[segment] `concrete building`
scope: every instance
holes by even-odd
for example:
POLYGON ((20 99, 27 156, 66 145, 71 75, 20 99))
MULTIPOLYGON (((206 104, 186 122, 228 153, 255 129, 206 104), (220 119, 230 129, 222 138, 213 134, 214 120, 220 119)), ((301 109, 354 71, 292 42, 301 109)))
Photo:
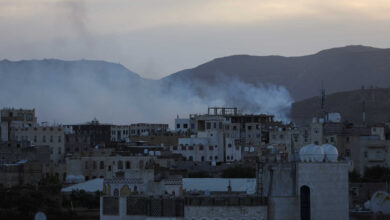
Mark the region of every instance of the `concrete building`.
POLYGON ((37 119, 35 115, 35 109, 30 110, 26 109, 5 108, 1 109, 0 126, 0 141, 6 141, 11 140, 11 136, 10 129, 13 127, 28 127, 36 124, 37 123, 37 119))
POLYGON ((105 146, 109 145, 111 142, 111 126, 113 125, 107 124, 102 124, 96 119, 95 119, 90 122, 85 124, 76 125, 72 125, 74 133, 77 135, 84 136, 89 136, 90 142, 90 144, 89 149, 94 148, 98 145, 105 146))
POLYGON ((250 114, 240 114, 237 108, 211 107, 213 108, 208 108, 208 114, 191 114, 188 119, 179 118, 175 119, 175 132, 181 132, 188 131, 193 134, 197 134, 198 132, 219 131, 223 132, 227 138, 233 138, 241 146, 247 146, 251 145, 258 146, 262 144, 268 143, 269 136, 268 131, 269 126, 280 124, 282 123, 273 121, 274 116, 261 114, 256 115, 250 114))
POLYGON ((84 176, 86 180, 98 178, 114 178, 117 172, 123 172, 133 170, 142 170, 151 168, 155 157, 149 156, 123 156, 112 154, 112 150, 108 149, 96 150, 98 151, 87 153, 89 154, 74 155, 71 157, 66 159, 66 171, 68 175, 78 176, 80 175, 84 176))
POLYGON ((179 142, 178 146, 172 146, 170 150, 174 153, 181 154, 186 160, 195 161, 223 162, 241 161, 241 147, 235 144, 234 138, 226 138, 222 132, 214 131, 208 131, 206 132, 198 132, 198 135, 193 135, 188 138, 179 138, 179 142))
POLYGON ((136 123, 130 125, 130 136, 156 136, 165 134, 168 130, 168 124, 162 124, 144 123, 136 123))
POLYGON ((179 197, 160 197, 130 196, 124 197, 107 195, 101 197, 101 210, 100 215, 101 219, 204 219, 238 219, 303 220, 313 219, 320 220, 349 220, 348 172, 349 164, 344 161, 337 161, 337 156, 334 152, 335 148, 330 146, 333 150, 326 149, 325 153, 322 151, 316 154, 311 153, 305 155, 300 152, 302 161, 292 161, 282 160, 278 162, 258 163, 257 182, 255 195, 239 194, 232 192, 231 187, 225 193, 213 194, 209 192, 195 196, 189 193, 179 197))
POLYGON ((43 176, 43 172, 44 166, 41 162, 35 161, 22 160, 14 163, 0 164, 0 184, 6 187, 10 187, 27 184, 30 185, 37 185, 43 176))
POLYGON ((40 146, 43 145, 48 145, 50 149, 50 159, 54 162, 64 162, 65 142, 65 133, 63 127, 55 125, 53 126, 49 126, 44 124, 40 126, 36 125, 29 127, 15 127, 11 128, 11 139, 17 141, 26 141, 31 142, 32 145, 40 146))
POLYGON ((124 142, 129 141, 130 131, 130 127, 127 125, 112 125, 111 128, 111 142, 124 142))

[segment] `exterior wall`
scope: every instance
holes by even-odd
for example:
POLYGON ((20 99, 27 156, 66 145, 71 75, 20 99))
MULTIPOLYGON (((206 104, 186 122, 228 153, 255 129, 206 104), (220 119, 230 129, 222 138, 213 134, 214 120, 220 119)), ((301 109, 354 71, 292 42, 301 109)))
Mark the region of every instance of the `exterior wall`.
POLYGON ((262 220, 267 220, 267 206, 185 206, 184 211, 185 214, 184 219, 188 219, 192 220, 193 219, 199 220, 208 219, 219 219, 234 220, 239 219, 262 220))
POLYGON ((167 132, 168 128, 168 124, 161 124, 141 123, 137 123, 135 124, 131 124, 130 126, 129 135, 132 136, 141 136, 158 135, 162 135, 167 132))
POLYGON ((270 198, 269 199, 269 204, 268 213, 269 217, 268 220, 298 220, 300 219, 299 206, 299 199, 296 197, 272 197, 270 198))
POLYGON ((21 128, 12 128, 11 131, 13 139, 17 141, 30 141, 35 145, 48 145, 50 148, 50 159, 55 162, 59 162, 64 160, 65 144, 64 145, 65 139, 64 129, 60 126, 33 126, 35 127, 21 128))
POLYGON ((191 129, 190 119, 178 118, 176 119, 175 120, 175 131, 178 132, 186 132, 191 129))
POLYGON ((348 163, 297 163, 297 194, 299 199, 300 193, 300 188, 307 185, 310 189, 310 201, 311 219, 322 220, 348 220, 349 218, 348 171, 348 163))
POLYGON ((10 135, 11 135, 10 130, 13 127, 27 127, 35 125, 37 123, 37 119, 35 116, 35 109, 29 110, 23 109, 3 108, 5 109, 1 109, 0 126, 0 141, 7 141, 11 140, 10 135))
POLYGON ((389 155, 390 147, 390 141, 380 140, 370 140, 365 137, 361 137, 360 142, 360 165, 359 170, 361 174, 364 174, 364 171, 366 167, 380 166, 389 167, 390 167, 390 153, 389 155))
POLYGON ((111 141, 114 142, 123 142, 129 139, 130 130, 129 126, 124 125, 122 126, 115 125, 111 126, 111 141))
POLYGON ((149 156, 111 156, 103 155, 101 156, 80 157, 70 158, 67 161, 67 173, 70 175, 83 175, 86 179, 101 178, 112 178, 119 170, 124 172, 132 170, 142 170, 146 169, 154 158, 149 156))
POLYGON ((77 125, 73 125, 73 130, 75 134, 80 135, 88 135, 90 139, 90 148, 94 148, 97 145, 106 145, 110 144, 111 140, 111 125, 105 124, 101 124, 96 120, 93 121, 87 124, 77 125))
POLYGON ((40 163, 32 162, 27 162, 23 163, 18 163, 14 164, 0 165, 0 184, 4 185, 6 187, 11 187, 13 186, 26 184, 37 185, 42 177, 42 166, 44 166, 40 163))
POLYGON ((207 131, 205 132, 199 132, 197 137, 183 138, 179 138, 179 145, 171 147, 172 152, 182 154, 187 160, 198 161, 210 161, 221 162, 228 161, 228 162, 241 160, 241 147, 235 145, 235 140, 232 138, 224 138, 223 133, 216 131, 207 131))
POLYGON ((90 140, 90 136, 86 135, 76 134, 66 134, 65 137, 65 152, 68 153, 88 152, 92 150, 94 148, 90 148, 91 143, 90 140))
POLYGON ((319 145, 323 144, 323 123, 316 122, 311 124, 311 143, 314 144, 319 145))

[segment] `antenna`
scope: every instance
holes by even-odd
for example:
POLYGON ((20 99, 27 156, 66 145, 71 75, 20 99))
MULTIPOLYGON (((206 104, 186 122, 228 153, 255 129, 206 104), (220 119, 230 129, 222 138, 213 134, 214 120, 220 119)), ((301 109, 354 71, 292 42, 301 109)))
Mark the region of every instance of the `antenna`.
POLYGON ((321 81, 321 108, 322 112, 324 112, 325 104, 325 92, 324 83, 325 82, 321 81))

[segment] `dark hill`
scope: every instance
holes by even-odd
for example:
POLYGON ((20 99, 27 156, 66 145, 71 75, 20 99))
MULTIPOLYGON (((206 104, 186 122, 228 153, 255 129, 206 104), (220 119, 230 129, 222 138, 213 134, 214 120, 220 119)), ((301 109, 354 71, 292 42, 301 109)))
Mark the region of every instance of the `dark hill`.
POLYGON ((371 47, 359 46, 347 46, 347 47, 328 49, 312 55, 297 57, 267 56, 260 56, 238 55, 215 59, 192 69, 183 70, 162 79, 166 81, 178 80, 194 82, 200 81, 213 85, 221 75, 234 78, 238 78, 246 82, 255 84, 260 83, 268 83, 285 86, 290 92, 292 96, 295 100, 301 100, 320 93, 321 82, 323 82, 327 90, 331 93, 357 89, 364 85, 368 87, 372 85, 379 87, 386 87, 390 86, 390 49, 380 49, 371 47))
MULTIPOLYGON (((328 95, 325 100, 325 110, 328 112, 337 112, 341 113, 342 119, 359 124, 362 124, 363 114, 363 109, 365 109, 366 115, 366 123, 370 124, 386 122, 390 120, 390 88, 374 88, 370 89, 363 89, 345 92, 341 92, 328 95)), ((291 118, 295 121, 300 122, 305 121, 309 121, 319 113, 320 113, 321 99, 320 97, 314 97, 293 103, 291 111, 291 118)))

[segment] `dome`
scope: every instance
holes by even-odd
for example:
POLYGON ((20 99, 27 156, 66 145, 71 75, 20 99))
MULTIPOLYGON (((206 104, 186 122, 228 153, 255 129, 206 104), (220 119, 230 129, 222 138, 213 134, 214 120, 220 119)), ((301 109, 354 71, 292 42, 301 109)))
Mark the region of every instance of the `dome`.
POLYGON ((324 151, 326 161, 333 162, 337 162, 338 156, 338 151, 336 147, 332 145, 328 144, 324 144, 326 145, 322 145, 322 147, 324 151))

